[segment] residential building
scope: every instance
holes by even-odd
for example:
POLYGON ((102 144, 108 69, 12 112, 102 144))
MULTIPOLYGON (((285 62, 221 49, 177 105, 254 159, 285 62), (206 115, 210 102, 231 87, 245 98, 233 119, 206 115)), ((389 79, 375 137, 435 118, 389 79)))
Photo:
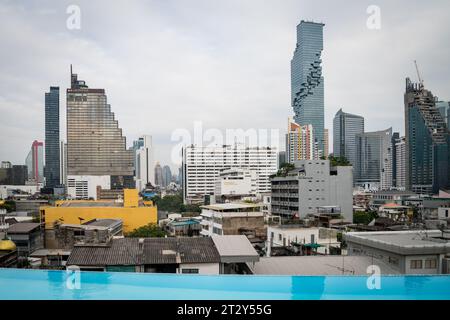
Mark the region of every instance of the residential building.
POLYGON ((68 185, 73 187, 67 189, 70 196, 79 198, 73 192, 77 181, 81 181, 95 184, 86 186, 88 190, 95 190, 98 185, 105 189, 135 188, 133 151, 126 148, 126 140, 111 108, 107 101, 107 97, 104 89, 90 89, 83 80, 78 80, 77 74, 73 74, 71 69, 71 88, 67 89, 67 175, 68 185))
POLYGON ((380 131, 360 133, 356 135, 356 154, 355 177, 355 184, 358 186, 364 186, 365 189, 374 190, 386 190, 392 188, 392 128, 380 131))
POLYGON ((383 205, 390 203, 394 203, 398 205, 406 205, 408 201, 412 198, 416 198, 418 195, 415 193, 410 191, 394 190, 383 190, 375 192, 371 193, 372 194, 372 198, 370 202, 370 206, 377 208, 383 205))
POLYGON ((247 196, 256 196, 258 187, 257 184, 257 174, 255 170, 242 169, 234 168, 221 171, 218 176, 215 183, 215 189, 214 194, 216 199, 221 200, 232 198, 234 197, 239 198, 247 196))
POLYGON ((347 244, 349 255, 363 255, 376 258, 388 264, 397 271, 402 274, 437 274, 448 273, 450 270, 450 239, 449 235, 438 230, 416 230, 412 231, 362 232, 350 232, 343 235, 347 244))
POLYGON ((342 107, 336 114, 333 120, 333 155, 336 157, 345 157, 355 168, 356 162, 356 152, 357 148, 356 143, 356 135, 364 133, 364 117, 357 115, 343 112, 342 107))
POLYGON ((62 200, 56 201, 54 206, 45 206, 41 207, 40 212, 41 220, 45 225, 45 230, 53 230, 55 222, 59 221, 66 224, 80 224, 84 221, 89 221, 95 219, 119 219, 123 221, 123 231, 128 232, 151 223, 157 223, 157 209, 151 201, 145 201, 139 200, 137 189, 124 189, 124 196, 122 201, 105 200, 99 201, 73 200, 62 200))
POLYGON ((288 163, 294 163, 294 161, 303 160, 319 159, 318 145, 315 142, 312 125, 307 125, 301 126, 296 123, 289 120, 288 125, 288 132, 286 136, 286 155, 288 163))
POLYGON ((148 135, 144 135, 134 142, 135 154, 135 168, 136 184, 136 188, 140 191, 144 190, 149 183, 155 186, 155 174, 154 153, 154 149, 152 141, 152 137, 148 135))
POLYGON ((413 83, 408 77, 406 80, 406 90, 404 98, 405 104, 406 162, 406 189, 419 193, 430 194, 437 194, 440 189, 446 189, 450 187, 449 166, 449 133, 444 119, 436 106, 435 99, 431 91, 425 89, 422 83, 417 84, 413 83))
POLYGON ((2 161, 0 167, 2 169, 8 169, 12 168, 12 166, 11 162, 7 161, 2 161))
POLYGON ((46 230, 46 238, 45 249, 62 249, 71 250, 75 245, 82 244, 106 244, 114 237, 119 237, 123 235, 123 222, 119 219, 95 219, 79 224, 68 224, 57 222, 52 230, 46 230))
POLYGON ((202 229, 202 227, 199 220, 195 218, 181 218, 171 219, 164 224, 164 229, 172 236, 178 237, 183 236, 191 237, 194 236, 199 236, 202 229))
POLYGON ((20 256, 26 257, 35 250, 43 248, 43 237, 40 223, 32 223, 23 222, 10 225, 7 233, 10 238, 16 245, 19 257, 20 256))
POLYGON ((278 215, 290 218, 296 217, 301 218, 316 214, 319 207, 328 206, 338 206, 345 221, 352 221, 352 216, 353 212, 352 208, 353 178, 351 166, 344 166, 330 167, 330 160, 304 160, 295 162, 295 169, 291 171, 285 176, 277 176, 271 179, 272 187, 271 209, 273 215, 278 215))
POLYGON ((315 139, 318 144, 318 150, 322 156, 324 148, 324 80, 322 73, 322 62, 321 58, 323 49, 323 23, 318 23, 302 20, 297 27, 297 42, 293 57, 291 61, 291 100, 293 109, 295 114, 294 121, 300 125, 312 125, 315 139))
POLYGON ((132 238, 112 239, 108 245, 97 246, 93 245, 75 245, 67 261, 67 266, 77 265, 82 270, 160 273, 201 274, 215 274, 234 273, 244 267, 249 263, 258 261, 259 257, 248 241, 244 236, 217 236, 212 238, 206 237, 154 238, 132 238))
POLYGON ((59 101, 59 87, 50 87, 50 91, 45 93, 45 173, 46 187, 54 188, 60 184, 60 134, 59 101))
POLYGON ((236 145, 234 146, 227 145, 215 147, 206 147, 191 145, 183 148, 183 194, 185 202, 203 202, 205 197, 214 194, 216 180, 221 172, 226 169, 243 169, 256 171, 257 175, 257 193, 266 192, 270 191, 270 181, 269 176, 277 172, 277 150, 273 147, 245 147, 236 145))
POLYGON ((405 190, 406 188, 406 146, 405 137, 401 137, 395 143, 395 155, 396 153, 395 162, 395 173, 396 171, 395 177, 396 175, 395 187, 400 190, 405 190))
POLYGON ((31 149, 26 159, 25 163, 28 169, 28 180, 33 183, 37 185, 44 183, 44 154, 43 143, 36 140, 32 144, 31 149))
POLYGON ((270 256, 273 247, 286 247, 297 248, 304 251, 297 254, 302 255, 306 255, 311 246, 315 247, 315 253, 324 254, 329 254, 333 250, 332 247, 339 248, 340 244, 337 239, 337 230, 328 228, 308 227, 286 224, 282 224, 278 225, 269 225, 267 228, 267 255, 270 256))
POLYGON ((202 218, 201 224, 203 228, 200 234, 204 236, 227 235, 234 235, 251 234, 253 237, 266 239, 266 230, 264 224, 264 216, 259 205, 243 203, 225 203, 223 204, 217 204, 202 206, 202 210, 201 214, 202 218))

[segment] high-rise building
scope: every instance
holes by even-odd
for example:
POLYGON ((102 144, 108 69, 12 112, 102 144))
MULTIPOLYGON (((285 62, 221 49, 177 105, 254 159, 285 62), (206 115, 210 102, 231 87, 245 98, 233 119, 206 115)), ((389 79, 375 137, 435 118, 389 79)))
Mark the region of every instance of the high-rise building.
POLYGON ((36 184, 36 185, 44 183, 44 156, 43 143, 36 140, 32 144, 31 149, 25 161, 25 163, 28 169, 28 180, 36 184))
POLYGON ((172 182, 172 175, 171 170, 169 166, 165 165, 162 169, 163 181, 163 186, 166 187, 172 182))
POLYGON ((66 186, 67 186, 67 145, 64 141, 60 141, 60 184, 66 186))
POLYGON ((154 150, 152 142, 152 137, 148 135, 144 135, 137 140, 133 144, 133 148, 135 151, 135 165, 136 187, 140 192, 147 187, 145 186, 149 183, 155 187, 155 169, 154 158, 154 150))
POLYGON ((400 133, 398 132, 394 132, 392 135, 391 145, 392 147, 392 186, 395 187, 396 187, 397 173, 397 167, 396 169, 397 163, 397 158, 396 145, 400 140, 400 133))
POLYGON ((303 125, 303 126, 289 120, 288 125, 288 132, 286 138, 286 155, 288 163, 293 163, 298 160, 305 160, 318 159, 319 155, 317 143, 315 143, 313 129, 312 125, 303 125))
POLYGON ((123 135, 111 107, 107 102, 107 98, 104 89, 90 89, 83 80, 78 80, 77 74, 73 74, 71 69, 71 88, 67 89, 67 171, 68 191, 75 187, 78 181, 84 185, 88 182, 89 194, 96 194, 95 191, 98 185, 103 189, 135 188, 133 150, 126 150, 126 139, 123 135))
POLYGON ((158 186, 163 187, 164 183, 163 172, 162 173, 162 168, 159 162, 157 162, 155 168, 154 167, 155 177, 155 185, 158 186))
POLYGON ((237 145, 233 146, 227 145, 215 147, 206 147, 191 145, 184 148, 182 152, 183 162, 183 193, 185 202, 203 201, 205 197, 214 194, 216 180, 219 176, 220 172, 227 169, 247 169, 256 171, 257 189, 257 193, 270 192, 270 175, 277 173, 277 158, 278 154, 276 148, 272 147, 248 147, 237 145))
POLYGON ((55 87, 51 86, 49 92, 45 92, 45 171, 46 186, 52 188, 58 186, 60 183, 60 140, 59 103, 59 87, 55 87))
POLYGON ((25 165, 10 165, 12 166, 8 166, 2 167, 0 169, 0 185, 17 185, 24 186, 26 183, 28 176, 27 166, 25 165))
POLYGON ((291 61, 291 102, 295 114, 294 121, 301 125, 312 125, 315 139, 318 144, 318 149, 323 155, 324 145, 324 80, 322 74, 321 57, 323 49, 323 23, 317 23, 306 21, 301 21, 297 28, 297 42, 293 57, 291 61))
POLYGON ((359 186, 363 186, 368 189, 386 190, 392 188, 392 128, 380 131, 361 133, 356 135, 356 154, 355 177, 355 184, 359 186))
POLYGON ((329 154, 329 130, 325 128, 324 131, 324 150, 322 156, 325 156, 323 157, 328 158, 329 154))
POLYGON ((447 126, 447 129, 449 129, 450 119, 450 102, 446 101, 436 101, 436 107, 437 107, 447 126))
POLYGON ((342 107, 336 114, 333 120, 333 155, 337 157, 345 157, 355 168, 356 160, 356 135, 359 134, 364 133, 364 118, 361 116, 353 114, 343 112, 342 107))
POLYGON ((434 194, 438 193, 440 189, 446 189, 450 186, 449 175, 449 133, 444 119, 435 104, 435 98, 429 90, 425 89, 422 83, 414 84, 408 77, 406 80, 406 90, 404 98, 405 104, 406 163, 406 189, 417 193, 434 194))
POLYGON ((406 150, 405 137, 401 137, 395 144, 395 151, 396 155, 395 160, 395 170, 396 172, 395 177, 396 175, 395 187, 400 190, 405 190, 406 186, 406 150))

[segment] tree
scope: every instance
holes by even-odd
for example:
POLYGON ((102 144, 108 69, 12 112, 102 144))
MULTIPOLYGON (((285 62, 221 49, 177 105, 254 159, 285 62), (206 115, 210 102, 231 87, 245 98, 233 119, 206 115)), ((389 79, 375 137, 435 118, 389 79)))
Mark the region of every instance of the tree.
POLYGON ((8 212, 12 212, 16 210, 16 206, 15 201, 9 200, 5 200, 3 204, 0 205, 0 209, 4 209, 8 212))
POLYGON ((164 237, 168 234, 156 224, 152 223, 149 224, 141 227, 133 230, 133 231, 125 235, 128 237, 136 238, 157 237, 164 237))
POLYGON ((270 176, 270 178, 283 176, 283 177, 287 176, 287 174, 291 171, 295 169, 295 165, 291 163, 283 163, 280 167, 280 168, 275 175, 270 176))
POLYGON ((378 217, 377 213, 374 211, 367 211, 369 212, 363 211, 358 211, 353 214, 353 223, 360 224, 368 225, 372 220, 378 217))
POLYGON ((342 156, 338 157, 333 156, 329 156, 329 158, 331 166, 351 166, 351 164, 346 158, 342 156))

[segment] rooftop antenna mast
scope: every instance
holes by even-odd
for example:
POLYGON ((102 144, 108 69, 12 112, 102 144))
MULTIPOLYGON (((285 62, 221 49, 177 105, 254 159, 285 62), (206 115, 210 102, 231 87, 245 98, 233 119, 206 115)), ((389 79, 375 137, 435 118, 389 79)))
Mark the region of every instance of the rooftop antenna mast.
POLYGON ((414 60, 414 62, 417 74, 419 81, 421 89, 422 88, 424 87, 424 83, 422 78, 421 78, 418 66, 416 60, 414 60))

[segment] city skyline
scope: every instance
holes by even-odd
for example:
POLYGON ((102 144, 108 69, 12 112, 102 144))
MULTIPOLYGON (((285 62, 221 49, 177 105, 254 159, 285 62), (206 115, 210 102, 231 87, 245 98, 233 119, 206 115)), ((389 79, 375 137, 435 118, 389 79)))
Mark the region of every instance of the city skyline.
MULTIPOLYGON (((6 27, 0 33, 9 50, 1 53, 3 73, 0 77, 1 144, 0 159, 20 165, 32 140, 44 140, 44 108, 43 93, 50 86, 69 87, 66 70, 70 63, 95 87, 105 88, 126 136, 128 146, 141 134, 153 135, 157 152, 155 159, 171 166, 172 172, 177 166, 170 161, 170 151, 175 142, 170 141, 171 132, 178 127, 192 131, 194 121, 202 120, 205 128, 249 128, 248 118, 259 112, 250 125, 254 128, 284 128, 285 118, 294 114, 290 105, 290 61, 295 43, 295 27, 302 19, 325 23, 323 62, 325 85, 325 128, 331 128, 334 115, 339 108, 366 117, 366 131, 375 131, 391 126, 403 136, 403 94, 405 77, 416 78, 413 60, 417 59, 426 86, 443 101, 450 100, 445 89, 449 87, 450 80, 440 66, 445 65, 449 50, 444 44, 449 32, 444 17, 449 5, 443 1, 430 8, 423 4, 408 4, 409 10, 405 13, 401 4, 379 3, 382 21, 380 30, 369 30, 366 25, 367 5, 354 3, 343 13, 335 14, 338 5, 318 6, 309 1, 259 4, 257 12, 249 16, 252 5, 235 3, 243 14, 237 14, 232 2, 215 5, 211 19, 195 19, 211 8, 207 2, 195 2, 194 10, 175 3, 152 5, 134 2, 122 13, 136 17, 129 23, 115 26, 118 9, 114 4, 102 5, 80 1, 82 17, 80 30, 67 30, 66 25, 68 3, 41 2, 38 6, 21 2, 0 5, 0 14, 6 27), (425 22, 418 27, 413 17, 420 15, 436 22, 431 25, 425 22), (410 42, 412 31, 424 41, 416 44, 410 42), (8 52, 14 52, 14 64, 8 63, 11 59, 8 52), (100 7, 104 13, 100 18, 95 15, 100 7), (102 23, 93 24, 93 19, 99 19, 102 23), (149 44, 142 46, 142 38, 149 44), (420 36, 431 33, 433 37, 420 36)), ((65 97, 60 96, 61 119, 65 118, 65 97)), ((65 140, 66 128, 62 120, 60 138, 65 140)))

